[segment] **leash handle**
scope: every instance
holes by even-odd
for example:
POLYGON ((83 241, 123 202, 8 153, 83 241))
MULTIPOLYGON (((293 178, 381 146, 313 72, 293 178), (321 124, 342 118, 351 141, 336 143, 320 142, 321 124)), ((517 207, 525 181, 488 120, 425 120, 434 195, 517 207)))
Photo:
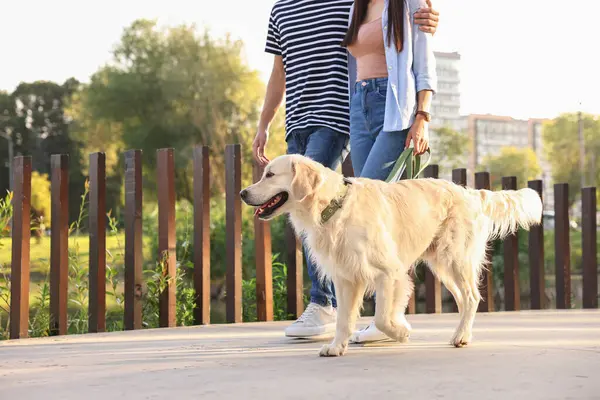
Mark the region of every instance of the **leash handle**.
POLYGON ((416 179, 424 170, 429 164, 431 160, 431 151, 429 147, 426 151, 428 157, 423 163, 420 156, 415 156, 413 153, 414 149, 409 147, 404 150, 396 161, 392 170, 388 176, 385 182, 394 182, 399 181, 405 170, 407 171, 407 179, 416 179))

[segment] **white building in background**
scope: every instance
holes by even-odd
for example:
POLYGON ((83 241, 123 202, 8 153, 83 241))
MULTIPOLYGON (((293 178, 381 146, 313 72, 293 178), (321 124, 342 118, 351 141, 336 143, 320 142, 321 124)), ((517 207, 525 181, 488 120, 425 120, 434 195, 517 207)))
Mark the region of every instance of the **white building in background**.
POLYGON ((430 125, 432 129, 447 126, 457 130, 464 128, 460 114, 460 54, 456 52, 449 53, 443 52, 435 52, 436 62, 436 68, 438 83, 437 93, 433 97, 431 108, 432 120, 430 125))
MULTIPOLYGON (((466 132, 466 119, 460 115, 460 54, 456 52, 435 52, 436 62, 436 68, 438 83, 437 91, 432 100, 431 109, 432 120, 430 124, 430 135, 432 154, 432 162, 440 165, 440 178, 451 180, 451 166, 445 164, 442 160, 443 156, 435 152, 437 139, 436 129, 443 127, 447 127, 460 132, 466 132)), ((464 162, 464 167, 466 167, 468 158, 465 153, 464 162)))
POLYGON ((529 139, 529 124, 527 120, 519 120, 504 116, 471 114, 467 116, 467 131, 472 143, 472 152, 469 159, 469 168, 473 170, 480 164, 486 156, 494 156, 500 153, 500 148, 509 146, 520 148, 526 148, 530 146, 529 139))
POLYGON ((468 184, 472 186, 474 182, 474 174, 484 157, 488 155, 497 155, 502 147, 510 146, 520 148, 530 147, 535 151, 542 169, 542 175, 538 178, 544 181, 544 201, 546 209, 552 209, 554 204, 552 178, 550 166, 544 156, 541 131, 544 120, 540 119, 519 120, 504 116, 470 114, 472 115, 461 115, 460 68, 461 55, 457 52, 435 52, 438 83, 438 89, 433 98, 431 108, 432 120, 430 124, 430 128, 432 155, 432 163, 440 163, 440 178, 451 180, 451 167, 444 164, 442 155, 436 153, 436 143, 438 139, 436 129, 446 126, 456 131, 467 133, 472 142, 470 154, 464 154, 464 165, 468 170, 468 184))

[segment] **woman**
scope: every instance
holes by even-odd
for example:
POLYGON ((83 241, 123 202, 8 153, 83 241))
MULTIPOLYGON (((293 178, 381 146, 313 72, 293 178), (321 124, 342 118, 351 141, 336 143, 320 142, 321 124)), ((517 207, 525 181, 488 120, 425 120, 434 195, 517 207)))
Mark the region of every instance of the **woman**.
MULTIPOLYGON (((429 141, 428 128, 430 103, 437 81, 431 35, 420 30, 413 22, 413 15, 420 8, 426 7, 425 0, 355 0, 350 16, 349 28, 342 45, 347 47, 351 55, 350 63, 356 62, 357 78, 351 99, 350 114, 350 137, 351 157, 355 176, 384 180, 388 176, 401 153, 412 141, 415 155, 421 155, 427 150, 429 141)), ((388 338, 371 323, 367 328, 354 334, 352 340, 356 342, 383 340, 388 338)), ((413 287, 400 288, 404 294, 399 304, 402 313, 398 315, 399 321, 411 329, 403 315, 413 287)))

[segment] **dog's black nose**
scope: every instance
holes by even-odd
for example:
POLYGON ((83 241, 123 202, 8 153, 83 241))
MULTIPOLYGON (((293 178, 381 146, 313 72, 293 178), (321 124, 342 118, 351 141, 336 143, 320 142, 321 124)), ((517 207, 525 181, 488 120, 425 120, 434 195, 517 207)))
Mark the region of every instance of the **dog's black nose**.
POLYGON ((245 189, 241 191, 240 194, 241 198, 245 200, 247 196, 248 193, 247 190, 245 190, 245 189))

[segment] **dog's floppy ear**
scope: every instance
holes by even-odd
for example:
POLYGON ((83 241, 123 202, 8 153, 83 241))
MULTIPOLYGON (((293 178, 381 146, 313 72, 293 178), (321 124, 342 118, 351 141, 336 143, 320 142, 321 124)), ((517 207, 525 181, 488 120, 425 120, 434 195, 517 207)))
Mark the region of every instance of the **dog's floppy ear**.
POLYGON ((311 164, 294 160, 292 163, 293 179, 291 185, 291 191, 294 197, 300 202, 304 201, 313 194, 323 181, 323 178, 320 172, 311 164))

